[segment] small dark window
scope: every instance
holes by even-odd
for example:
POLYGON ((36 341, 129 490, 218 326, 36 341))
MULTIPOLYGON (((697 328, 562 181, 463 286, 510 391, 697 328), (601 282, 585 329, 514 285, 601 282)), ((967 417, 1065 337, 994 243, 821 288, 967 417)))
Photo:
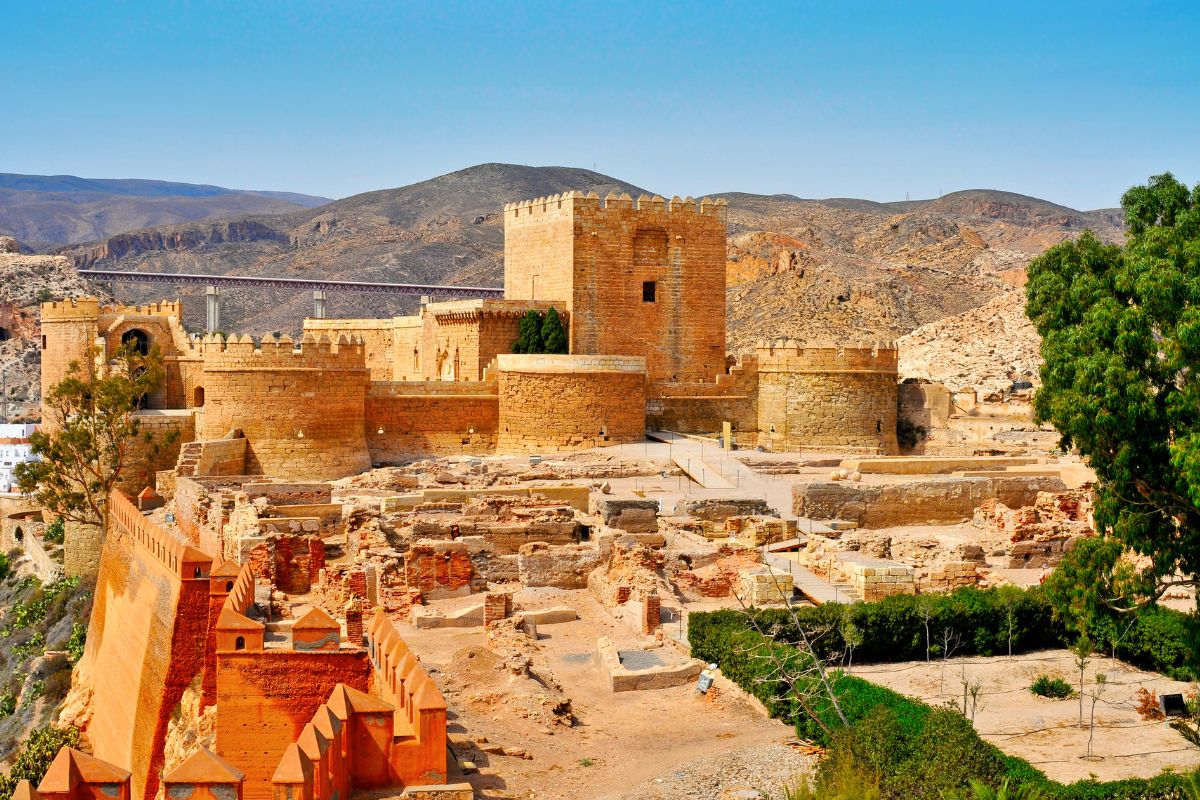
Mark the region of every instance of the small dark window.
POLYGON ((203 387, 198 386, 194 388, 193 406, 199 408, 204 406, 205 400, 205 392, 203 387))
POLYGON ((202 577, 202 571, 200 567, 194 567, 194 579, 198 579, 202 577))
POLYGON ((46 335, 41 335, 41 349, 46 351, 47 345, 47 339, 46 335))
POLYGON ((245 650, 246 646, 244 637, 238 636, 235 641, 235 650, 245 650))
POLYGON ((882 422, 878 420, 877 421, 877 425, 876 427, 877 433, 881 433, 882 431, 882 422))
POLYGON ((647 281, 643 283, 642 292, 644 302, 656 302, 656 281, 647 281))
POLYGON ((11 336, 8 330, 0 326, 0 341, 5 341, 10 340, 11 336))
POLYGON ((225 586, 227 592, 232 591, 234 585, 234 581, 227 581, 226 586, 226 588, 225 586))

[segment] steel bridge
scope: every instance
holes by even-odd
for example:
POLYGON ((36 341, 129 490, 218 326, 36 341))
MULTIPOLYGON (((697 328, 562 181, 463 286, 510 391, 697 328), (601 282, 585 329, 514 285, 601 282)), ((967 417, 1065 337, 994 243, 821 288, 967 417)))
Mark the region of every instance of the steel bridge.
POLYGON ((197 285, 207 287, 207 330, 211 332, 220 329, 219 308, 220 287, 237 287, 241 288, 309 290, 313 292, 314 317, 325 318, 326 291, 341 291, 374 294, 390 294, 468 298, 502 298, 504 293, 503 288, 444 285, 432 285, 289 278, 257 277, 184 273, 155 273, 89 269, 78 270, 78 274, 96 281, 169 285, 197 285))

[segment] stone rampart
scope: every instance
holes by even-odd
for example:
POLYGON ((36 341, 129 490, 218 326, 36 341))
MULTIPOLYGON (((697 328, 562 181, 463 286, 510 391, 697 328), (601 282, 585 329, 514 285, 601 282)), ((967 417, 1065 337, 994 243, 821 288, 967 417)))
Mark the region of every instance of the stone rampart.
POLYGON ((894 343, 799 343, 794 340, 780 340, 772 344, 760 342, 757 352, 759 378, 758 411, 759 444, 772 450, 826 449, 888 454, 897 452, 897 350, 894 343))
POLYGON ((500 355, 498 359, 499 393, 499 425, 497 449, 501 452, 572 450, 642 440, 645 434, 646 381, 645 362, 641 357, 617 356, 537 355, 500 355))
POLYGON ((931 478, 885 484, 833 482, 815 482, 797 483, 793 488, 793 510, 799 516, 821 520, 830 519, 848 520, 866 528, 881 528, 905 525, 948 524, 971 518, 975 510, 987 500, 995 498, 1012 509, 1034 505, 1039 491, 1062 492, 1067 489, 1059 476, 1024 476, 1019 474, 982 478, 931 478))
POLYGON ((464 382, 429 381, 410 382, 372 383, 366 397, 364 430, 371 461, 375 463, 400 462, 425 455, 487 454, 495 451, 498 419, 498 396, 495 382, 464 382))
POLYGON ((363 432, 365 398, 368 380, 363 344, 343 337, 336 342, 307 336, 297 346, 287 337, 263 340, 260 347, 248 336, 226 340, 213 336, 204 339, 203 347, 206 400, 198 437, 204 440, 222 439, 230 429, 240 428, 248 441, 246 464, 248 471, 279 477, 324 480, 356 474, 370 468, 370 460, 363 432))
POLYGON ((110 498, 110 527, 102 552, 84 659, 79 666, 77 680, 92 686, 92 717, 87 733, 97 757, 132 771, 133 797, 153 797, 158 789, 168 724, 183 692, 203 670, 208 627, 210 560, 180 539, 141 516, 131 502, 117 491, 110 498))

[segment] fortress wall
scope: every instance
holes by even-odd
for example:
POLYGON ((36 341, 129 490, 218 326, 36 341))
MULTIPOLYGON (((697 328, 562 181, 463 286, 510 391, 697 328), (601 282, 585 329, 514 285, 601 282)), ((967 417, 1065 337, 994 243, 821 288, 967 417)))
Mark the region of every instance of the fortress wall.
POLYGON ((365 352, 365 364, 373 381, 386 381, 393 380, 394 365, 399 355, 395 348, 396 344, 394 333, 397 323, 404 318, 374 319, 360 319, 306 318, 303 323, 303 333, 318 336, 325 334, 335 339, 339 334, 362 339, 365 352))
POLYGON ((145 487, 155 487, 155 472, 175 468, 182 444, 195 440, 196 436, 194 412, 188 411, 142 411, 137 414, 139 433, 131 448, 131 454, 127 462, 129 466, 123 474, 118 488, 130 496, 135 496, 145 487), (146 435, 153 437, 149 443, 143 439, 146 435))
POLYGON ((342 339, 338 344, 309 337, 295 350, 290 339, 264 340, 260 349, 246 336, 225 342, 216 337, 205 338, 204 361, 206 399, 199 439, 222 439, 231 428, 240 428, 248 441, 246 469, 251 472, 280 477, 315 480, 330 480, 365 471, 371 464, 363 435, 364 401, 368 379, 363 345, 342 339))
POLYGON ((320 705, 324 704, 339 682, 364 692, 370 690, 371 664, 364 650, 310 651, 269 650, 261 652, 218 651, 217 656, 217 705, 216 752, 245 772, 243 800, 273 800, 271 778, 289 744, 295 742, 320 705))
POLYGON ((498 400, 494 382, 430 382, 372 384, 367 395, 365 413, 365 435, 372 463, 398 462, 420 455, 485 454, 495 451, 498 416, 498 400))
POLYGON ((153 797, 158 789, 168 724, 184 690, 203 669, 209 605, 207 574, 199 578, 181 578, 190 557, 181 541, 143 518, 126 498, 114 492, 110 528, 102 551, 86 648, 79 679, 93 685, 92 718, 87 733, 97 757, 132 771, 132 796, 153 797))
POLYGON ((825 449, 887 454, 897 453, 896 429, 898 396, 897 381, 897 350, 892 343, 860 344, 800 344, 790 340, 770 346, 760 344, 757 353, 759 376, 758 416, 759 445, 775 450, 825 449))
POLYGON ((575 192, 505 206, 506 297, 569 302, 571 352, 583 354, 624 354, 645 356, 649 382, 702 382, 724 371, 726 334, 725 296, 726 214, 723 202, 640 197, 636 202, 628 196, 600 198, 575 192), (643 295, 644 284, 655 283, 653 299, 643 295))
POLYGON ((642 357, 616 356, 539 355, 500 355, 498 359, 499 405, 497 449, 501 452, 572 450, 642 440, 645 434, 646 384, 645 361, 642 357))

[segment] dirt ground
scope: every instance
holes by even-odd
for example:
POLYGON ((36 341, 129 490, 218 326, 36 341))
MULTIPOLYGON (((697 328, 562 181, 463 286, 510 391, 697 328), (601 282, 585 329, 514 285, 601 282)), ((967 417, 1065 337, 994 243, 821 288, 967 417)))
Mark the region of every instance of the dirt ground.
MULTIPOLYGON (((606 635, 620 647, 638 645, 642 640, 625 624, 613 619, 586 591, 527 589, 515 594, 517 604, 526 608, 568 605, 578 610, 579 621, 539 626, 537 646, 550 672, 546 683, 557 683, 571 700, 575 723, 570 728, 546 722, 545 714, 531 713, 527 695, 540 689, 533 681, 508 674, 487 652, 478 650, 485 637, 481 628, 418 629, 402 624, 398 629, 445 692, 451 711, 449 734, 458 759, 474 761, 480 772, 468 776, 480 798, 555 798, 581 800, 621 795, 626 789, 661 778, 668 784, 683 766, 744 748, 777 748, 795 735, 788 726, 767 718, 757 703, 722 678, 714 701, 696 694, 692 685, 614 694, 608 689, 595 657, 597 639, 606 635), (532 758, 484 753, 488 746, 524 750, 532 758)), ((547 684, 544 694, 553 696, 555 687, 547 684)))
POLYGON ((1079 699, 1052 700, 1033 695, 1028 687, 1039 674, 1061 677, 1078 688, 1078 674, 1072 653, 1061 649, 1014 657, 951 659, 946 667, 944 688, 941 684, 941 662, 913 662, 855 667, 854 674, 934 705, 955 702, 961 709, 963 669, 969 681, 982 681, 984 693, 974 723, 981 736, 1012 755, 1026 759, 1056 781, 1069 782, 1094 776, 1101 780, 1154 776, 1169 766, 1179 771, 1200 766, 1200 752, 1163 722, 1145 722, 1135 713, 1137 689, 1144 687, 1159 694, 1177 692, 1186 694, 1196 686, 1171 680, 1096 655, 1084 672, 1084 719, 1089 719, 1096 673, 1105 673, 1108 684, 1095 708, 1094 760, 1085 760, 1089 731, 1079 727, 1079 699))

